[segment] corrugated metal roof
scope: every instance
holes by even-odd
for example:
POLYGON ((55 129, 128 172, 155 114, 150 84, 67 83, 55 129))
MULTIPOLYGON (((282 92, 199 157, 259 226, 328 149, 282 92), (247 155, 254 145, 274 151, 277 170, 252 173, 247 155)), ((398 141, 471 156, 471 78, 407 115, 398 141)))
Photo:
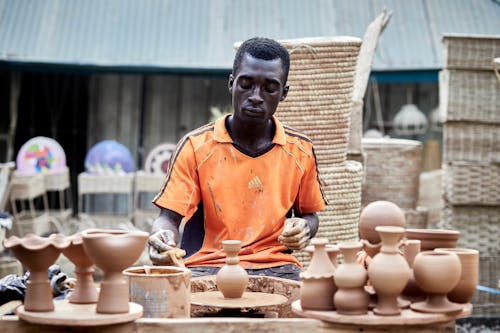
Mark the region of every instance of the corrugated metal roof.
POLYGON ((32 63, 139 68, 229 70, 232 65, 234 42, 258 35, 279 39, 318 36, 347 35, 362 37, 369 23, 385 8, 393 11, 393 16, 381 38, 374 60, 373 71, 396 70, 439 69, 441 65, 441 37, 444 32, 486 34, 500 34, 500 3, 494 0, 275 0, 244 1, 240 0, 84 0, 0 0, 0 61, 11 63, 32 63))

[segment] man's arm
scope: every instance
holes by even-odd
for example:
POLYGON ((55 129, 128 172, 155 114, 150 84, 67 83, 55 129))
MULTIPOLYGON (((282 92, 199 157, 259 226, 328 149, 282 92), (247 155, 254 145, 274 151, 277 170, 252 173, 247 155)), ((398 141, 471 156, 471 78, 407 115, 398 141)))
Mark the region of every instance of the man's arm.
POLYGON ((319 220, 316 213, 310 213, 306 214, 296 214, 296 217, 285 219, 285 227, 282 233, 278 239, 284 246, 291 250, 300 250, 304 248, 307 244, 310 238, 314 237, 318 229, 319 220))
POLYGON ((183 216, 171 210, 165 209, 161 209, 160 214, 157 219, 153 222, 152 231, 148 241, 149 247, 149 256, 154 265, 172 265, 173 263, 169 255, 166 251, 170 250, 176 247, 179 240, 179 226, 183 216))
POLYGON ((305 219, 307 224, 309 228, 309 238, 313 238, 316 234, 318 230, 319 224, 319 220, 317 214, 318 213, 310 213, 306 214, 296 214, 296 216, 305 219))

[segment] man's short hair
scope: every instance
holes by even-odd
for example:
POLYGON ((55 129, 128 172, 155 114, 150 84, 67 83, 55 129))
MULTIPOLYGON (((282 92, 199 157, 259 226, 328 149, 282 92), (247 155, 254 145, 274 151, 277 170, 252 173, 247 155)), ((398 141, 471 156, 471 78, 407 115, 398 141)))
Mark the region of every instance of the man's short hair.
POLYGON ((286 48, 276 41, 272 39, 260 37, 254 37, 243 42, 238 49, 233 62, 233 74, 235 74, 242 62, 244 55, 248 54, 257 59, 268 60, 281 59, 282 66, 285 77, 285 83, 287 79, 290 65, 290 57, 286 48))

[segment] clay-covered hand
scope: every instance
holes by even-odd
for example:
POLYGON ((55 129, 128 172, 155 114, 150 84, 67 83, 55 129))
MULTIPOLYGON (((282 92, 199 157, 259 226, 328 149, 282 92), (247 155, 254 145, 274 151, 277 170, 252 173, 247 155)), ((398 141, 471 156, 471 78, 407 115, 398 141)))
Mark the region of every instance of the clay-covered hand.
POLYGON ((170 230, 161 230, 154 233, 150 236, 148 240, 149 250, 149 255, 150 259, 154 265, 172 265, 174 264, 171 257, 167 251, 171 250, 176 248, 176 243, 174 239, 174 233, 170 230))
POLYGON ((308 225, 306 220, 302 218, 289 218, 285 220, 285 226, 283 231, 281 235, 279 236, 278 241, 289 249, 292 250, 301 250, 306 246, 308 241, 310 237, 310 228, 308 225))

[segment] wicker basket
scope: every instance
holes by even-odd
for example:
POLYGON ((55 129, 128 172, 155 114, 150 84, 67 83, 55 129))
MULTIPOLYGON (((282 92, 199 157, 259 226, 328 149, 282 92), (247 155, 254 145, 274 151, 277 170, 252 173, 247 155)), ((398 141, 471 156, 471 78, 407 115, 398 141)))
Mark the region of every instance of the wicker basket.
POLYGON ((84 172, 78 175, 78 188, 79 194, 87 194, 110 193, 119 193, 132 194, 133 186, 134 173, 130 173, 122 175, 97 175, 89 174, 84 172))
POLYGON ((439 75, 439 87, 440 107, 444 107, 446 111, 446 119, 450 121, 473 121, 491 123, 500 123, 500 89, 500 85, 493 71, 449 70, 442 70, 439 75))
POLYGON ((500 125, 468 122, 453 122, 449 121, 444 124, 443 131, 443 162, 464 161, 500 162, 500 146, 499 141, 500 125))
POLYGON ((453 205, 473 205, 496 206, 500 206, 500 164, 475 162, 455 161, 443 165, 443 176, 444 196, 445 200, 453 205))
POLYGON ((353 101, 351 116, 350 129, 348 147, 348 154, 357 155, 362 155, 362 129, 363 125, 362 122, 363 104, 363 100, 359 101, 353 101))
POLYGON ((429 209, 425 207, 420 206, 415 209, 407 209, 404 211, 406 222, 406 226, 407 228, 411 228, 424 229, 428 227, 428 223, 429 209))
POLYGON ((404 209, 415 209, 417 205, 419 190, 419 179, 421 168, 421 162, 422 144, 418 141, 398 139, 391 139, 387 138, 379 139, 363 138, 362 142, 365 155, 365 180, 363 187, 362 205, 365 206, 371 202, 379 200, 387 200, 392 202, 404 209))
POLYGON ((450 69, 465 69, 488 70, 492 70, 492 59, 500 55, 500 35, 475 35, 453 34, 443 36, 443 67, 450 69))
MULTIPOLYGON (((498 289, 500 281, 500 256, 493 257, 491 256, 484 256, 480 253, 479 266, 479 284, 494 289, 498 289)), ((476 291, 471 301, 473 305, 473 315, 478 316, 493 316, 497 317, 500 316, 500 295, 495 294, 483 291, 476 291)))

